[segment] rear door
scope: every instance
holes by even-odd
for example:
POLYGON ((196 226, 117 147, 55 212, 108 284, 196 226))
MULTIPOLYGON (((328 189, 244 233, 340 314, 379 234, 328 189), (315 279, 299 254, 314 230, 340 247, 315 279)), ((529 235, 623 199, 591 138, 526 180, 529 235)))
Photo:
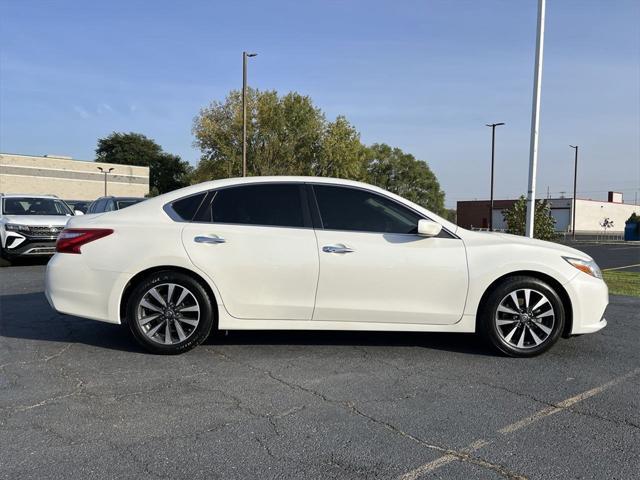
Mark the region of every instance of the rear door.
POLYGON ((210 203, 201 207, 194 222, 187 224, 182 233, 183 244, 193 263, 208 274, 218 288, 227 311, 236 318, 251 319, 310 320, 313 311, 319 266, 316 238, 311 223, 305 189, 301 183, 264 183, 243 185, 217 189, 209 198, 213 197, 210 203))

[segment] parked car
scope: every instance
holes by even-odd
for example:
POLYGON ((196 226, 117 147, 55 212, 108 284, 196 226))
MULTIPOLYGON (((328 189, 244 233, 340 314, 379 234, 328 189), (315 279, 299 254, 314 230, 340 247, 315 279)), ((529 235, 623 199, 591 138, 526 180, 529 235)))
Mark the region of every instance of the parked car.
POLYGON ((57 253, 47 265, 46 296, 56 311, 117 324, 126 323, 139 344, 152 352, 164 354, 181 353, 201 343, 213 329, 351 330, 433 332, 478 332, 504 354, 521 357, 541 354, 561 337, 595 332, 606 326, 604 315, 609 293, 597 265, 587 254, 563 245, 504 234, 468 231, 411 202, 374 186, 346 180, 303 177, 254 177, 213 181, 171 192, 131 207, 92 218, 74 217, 58 239, 57 253))
POLYGON ((0 198, 0 256, 4 259, 10 261, 20 257, 26 257, 42 255, 51 255, 55 253, 55 244, 58 234, 62 231, 68 220, 74 213, 66 203, 54 196, 19 195, 15 194, 2 194, 0 198))
POLYGON ((133 197, 119 197, 108 196, 104 197, 101 197, 92 202, 88 208, 86 213, 90 214, 108 212, 122 209, 146 200, 145 198, 133 197))
POLYGON ((74 211, 78 211, 84 214, 88 212, 87 211, 89 207, 92 202, 91 201, 81 200, 65 200, 65 201, 74 211))

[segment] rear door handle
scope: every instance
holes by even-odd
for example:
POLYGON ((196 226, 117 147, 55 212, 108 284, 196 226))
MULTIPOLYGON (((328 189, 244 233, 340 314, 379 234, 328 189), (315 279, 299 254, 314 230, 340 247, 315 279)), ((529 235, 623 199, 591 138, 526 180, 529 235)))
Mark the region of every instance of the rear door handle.
POLYGON ((226 241, 225 239, 216 235, 200 235, 193 238, 196 243, 215 244, 225 243, 226 241))
POLYGON ((323 252, 328 253, 337 253, 341 254, 350 253, 354 252, 354 250, 342 244, 335 244, 337 245, 332 245, 324 246, 322 249, 323 252))

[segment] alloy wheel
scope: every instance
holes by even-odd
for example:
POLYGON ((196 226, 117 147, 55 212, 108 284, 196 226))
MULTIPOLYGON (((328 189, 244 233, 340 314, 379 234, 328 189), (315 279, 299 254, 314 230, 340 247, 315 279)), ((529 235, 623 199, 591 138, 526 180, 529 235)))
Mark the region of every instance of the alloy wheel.
POLYGON ((163 345, 171 345, 182 342, 191 336, 196 330, 200 321, 200 305, 192 292, 183 286, 173 283, 163 283, 150 288, 142 297, 137 307, 136 314, 136 320, 141 330, 150 340, 163 345))
POLYGON ((499 304, 495 314, 496 329, 502 341, 512 347, 520 349, 529 349, 539 347, 551 336, 556 321, 554 308, 548 297, 536 289, 522 288, 514 290, 504 297, 499 304))

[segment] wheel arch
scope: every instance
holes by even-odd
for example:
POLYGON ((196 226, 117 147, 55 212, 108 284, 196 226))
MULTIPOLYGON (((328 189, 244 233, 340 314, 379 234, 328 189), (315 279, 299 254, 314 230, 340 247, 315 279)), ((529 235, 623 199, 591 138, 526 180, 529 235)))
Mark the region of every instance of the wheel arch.
POLYGON ((554 278, 542 272, 530 270, 520 270, 507 273, 494 280, 485 290, 478 305, 476 316, 481 311, 485 301, 495 287, 509 278, 517 276, 528 276, 536 278, 545 282, 552 286, 559 296, 565 310, 565 325, 562 333, 562 337, 566 338, 570 336, 572 330, 573 318, 573 310, 570 298, 565 288, 554 278))
POLYGON ((202 286, 210 297, 212 304, 211 306, 214 314, 214 329, 218 329, 218 323, 219 315, 217 298, 213 290, 205 278, 192 270, 183 267, 172 265, 162 265, 148 268, 137 273, 128 281, 124 288, 120 299, 119 310, 119 318, 122 325, 126 324, 126 306, 135 285, 143 278, 154 273, 161 271, 173 271, 182 273, 191 277, 202 286))

